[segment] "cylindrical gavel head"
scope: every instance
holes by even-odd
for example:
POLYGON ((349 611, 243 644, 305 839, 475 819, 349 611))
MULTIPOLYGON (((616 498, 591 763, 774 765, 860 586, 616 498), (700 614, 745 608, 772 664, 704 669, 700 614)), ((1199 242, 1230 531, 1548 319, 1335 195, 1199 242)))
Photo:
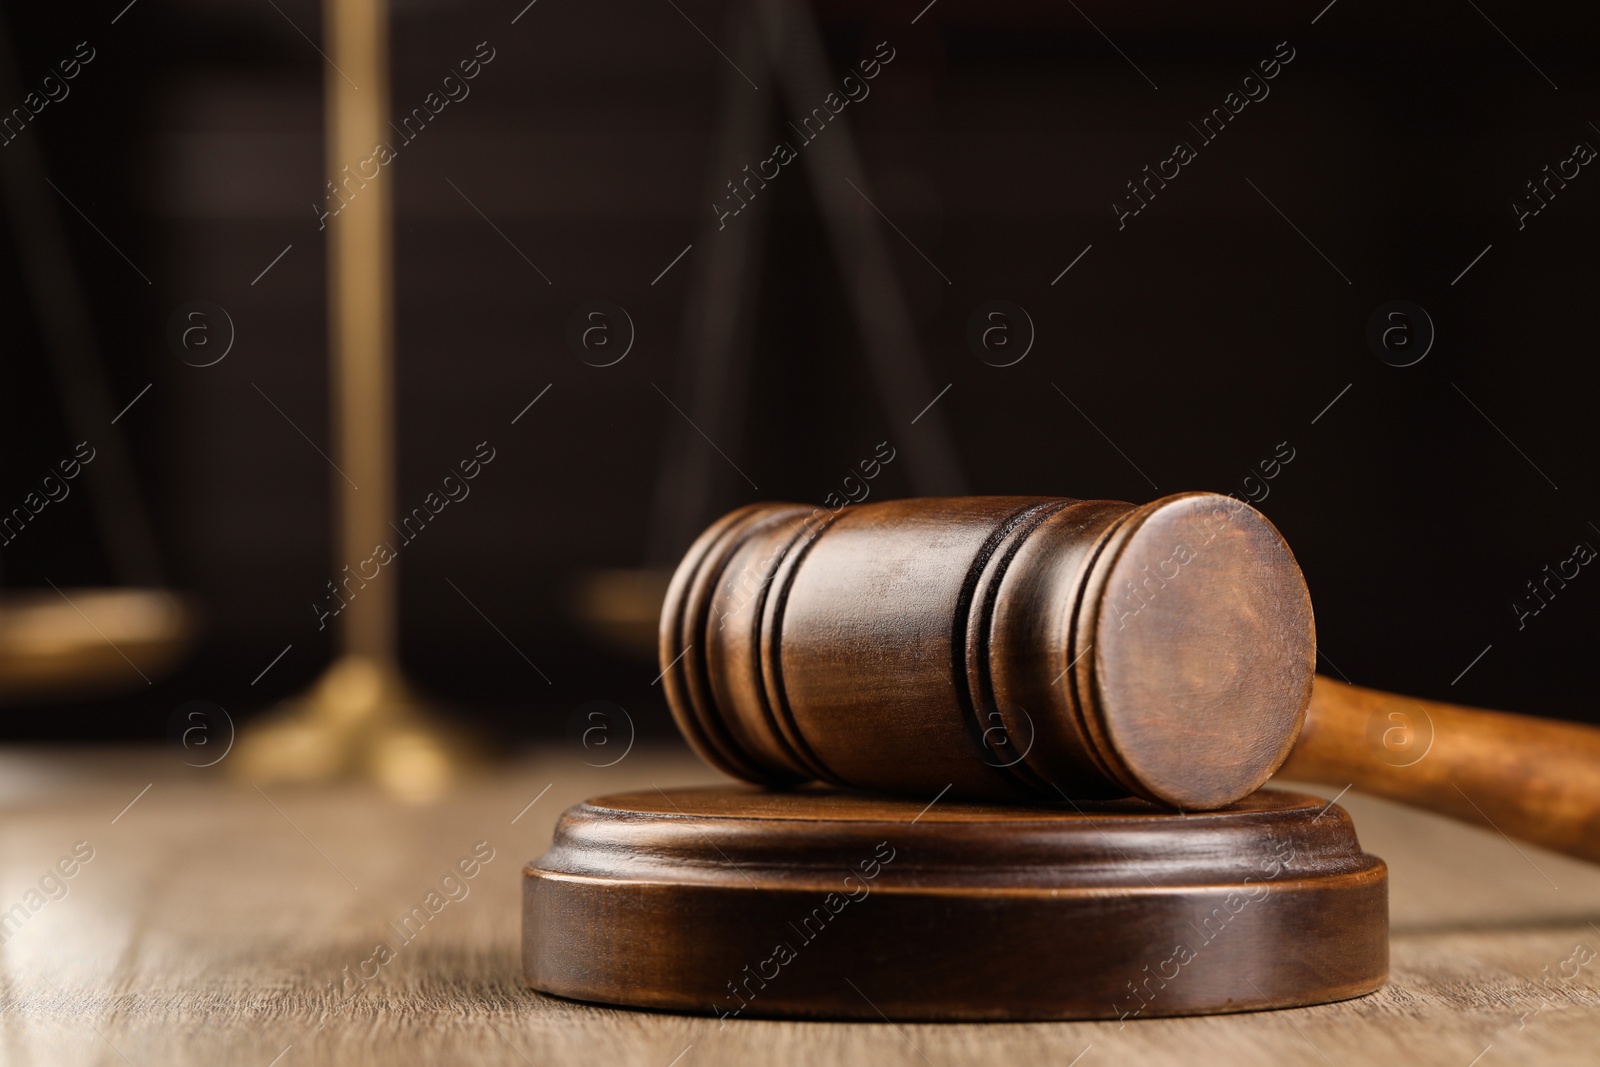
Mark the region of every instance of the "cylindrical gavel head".
POLYGON ((824 510, 793 504, 757 504, 722 517, 694 543, 672 579, 661 619, 660 654, 667 697, 681 731, 703 758, 734 776, 769 786, 819 780, 859 789, 932 797, 943 790, 972 798, 1054 800, 1134 795, 1187 810, 1222 807, 1257 789, 1287 757, 1304 718, 1314 673, 1314 622, 1303 575, 1281 535, 1258 511, 1231 497, 1193 492, 1146 503, 1014 497, 910 499, 824 510))

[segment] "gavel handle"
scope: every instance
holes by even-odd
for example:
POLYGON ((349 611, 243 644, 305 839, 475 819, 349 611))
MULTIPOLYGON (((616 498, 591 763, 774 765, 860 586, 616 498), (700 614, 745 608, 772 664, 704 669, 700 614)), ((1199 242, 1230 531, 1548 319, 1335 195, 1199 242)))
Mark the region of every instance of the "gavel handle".
POLYGON ((1306 720, 1293 752, 1278 774, 1284 778, 1354 789, 1442 814, 1594 862, 1600 862, 1600 729, 1412 698, 1350 685, 1318 675, 1306 720))

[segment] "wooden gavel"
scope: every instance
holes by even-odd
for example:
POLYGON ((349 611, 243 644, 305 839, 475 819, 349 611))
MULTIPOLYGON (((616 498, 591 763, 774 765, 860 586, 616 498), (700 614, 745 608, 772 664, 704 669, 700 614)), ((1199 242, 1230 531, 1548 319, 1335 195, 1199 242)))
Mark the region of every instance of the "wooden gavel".
POLYGON ((1580 857, 1600 862, 1600 729, 1401 697, 1316 676, 1314 619, 1303 575, 1276 527, 1246 503, 1216 494, 1191 492, 1140 505, 1111 501, 1006 497, 897 500, 830 511, 792 504, 756 504, 731 512, 702 533, 677 569, 663 607, 659 645, 665 689, 678 727, 701 756, 735 777, 772 786, 819 780, 851 788, 931 798, 943 792, 976 799, 1055 801, 1133 795, 1185 811, 1225 807, 1256 790, 1273 775, 1359 790, 1429 809, 1580 857))

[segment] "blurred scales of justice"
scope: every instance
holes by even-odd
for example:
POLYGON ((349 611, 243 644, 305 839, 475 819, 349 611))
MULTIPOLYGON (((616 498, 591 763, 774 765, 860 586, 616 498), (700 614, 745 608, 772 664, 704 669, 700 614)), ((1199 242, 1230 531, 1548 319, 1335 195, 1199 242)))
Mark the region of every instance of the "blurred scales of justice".
MULTIPOLYGON (((113 441, 90 488, 111 562, 124 588, 56 590, 8 594, 0 604, 0 691, 8 701, 101 695, 128 687, 130 663, 143 683, 175 666, 193 644, 200 614, 191 600, 163 590, 157 552, 121 441, 113 441)), ((373 582, 338 620, 340 653, 318 682, 279 712, 241 731, 230 768, 253 782, 319 781, 340 777, 370 778, 401 798, 422 801, 440 795, 470 755, 466 740, 426 713, 399 672, 396 583, 373 582)), ((334 453, 354 484, 335 480, 336 550, 341 558, 363 559, 385 535, 394 497, 392 211, 389 190, 381 181, 329 222, 330 332, 334 453)), ((33 140, 21 139, 5 159, 5 198, 74 432, 103 440, 108 422, 116 432, 87 324, 87 310, 47 188, 45 166, 33 140)), ((387 0, 332 0, 324 6, 330 67, 326 81, 326 149, 330 160, 363 158, 383 139, 388 119, 387 0)), ((0 80, 16 80, 8 41, 0 41, 0 80)))
MULTIPOLYGON (((426 706, 405 679, 398 662, 398 589, 395 579, 371 583, 338 615, 338 657, 309 691, 241 731, 230 768, 250 782, 312 782, 348 777, 373 781, 401 799, 424 802, 440 795, 483 751, 426 706)), ((172 668, 193 643, 199 615, 194 604, 159 587, 155 548, 122 449, 110 449, 100 515, 133 515, 108 542, 127 588, 10 594, 0 605, 0 700, 88 696, 126 687, 130 661, 144 679, 172 668)), ((334 456, 348 478, 329 478, 336 501, 335 560, 362 559, 388 534, 395 482, 392 199, 386 182, 374 182, 328 221, 330 353, 334 456)), ((930 394, 906 302, 868 206, 837 182, 814 181, 820 172, 869 188, 851 131, 841 123, 807 150, 819 213, 830 238, 881 403, 896 422, 910 421, 917 398, 930 394)), ((750 342, 750 299, 763 230, 759 214, 708 246, 690 286, 679 387, 696 425, 721 426, 736 438, 750 342)), ((75 427, 104 424, 109 410, 86 325, 87 313, 45 187, 44 168, 36 150, 20 141, 5 170, 5 192, 75 427)), ((364 158, 388 136, 388 0, 330 0, 324 5, 326 150, 328 162, 364 158)), ((819 29, 807 7, 784 0, 767 0, 735 10, 731 30, 739 68, 759 70, 791 97, 820 100, 831 80, 819 29)), ((598 639, 643 661, 654 657, 657 622, 671 567, 589 571, 576 582, 573 613, 598 639)), ((710 475, 685 426, 659 483, 651 557, 664 564, 690 543, 712 511, 710 475)), ((744 145, 762 142, 773 114, 731 75, 712 148, 711 174, 735 171, 744 145)), ((923 446, 908 458, 911 487, 919 495, 958 495, 965 491, 942 411, 922 412, 923 446)), ((0 64, 9 67, 9 51, 0 40, 0 64)))
MULTIPOLYGON (((475 754, 467 738, 424 708, 398 668, 398 588, 394 579, 371 583, 337 620, 340 654, 313 687, 268 718, 242 729, 230 767, 243 778, 257 783, 363 778, 406 800, 427 801, 441 794, 475 754)), ((176 666, 195 642, 200 612, 192 600, 165 590, 154 538, 120 439, 101 450, 103 475, 90 484, 98 522, 122 588, 8 593, 0 602, 0 701, 97 697, 126 688, 134 677, 146 684, 176 666)), ((328 223, 330 338, 334 455, 349 479, 335 478, 336 558, 361 559, 388 536, 395 472, 393 333, 392 201, 387 183, 376 182, 328 223)), ((72 427, 80 436, 101 439, 116 428, 87 321, 86 301, 72 267, 35 140, 22 139, 4 161, 4 194, 72 427)), ((389 94, 387 0, 332 0, 324 6, 329 67, 325 81, 327 159, 362 159, 387 136, 389 94)), ((0 35, 0 84, 16 79, 9 41, 0 35)))

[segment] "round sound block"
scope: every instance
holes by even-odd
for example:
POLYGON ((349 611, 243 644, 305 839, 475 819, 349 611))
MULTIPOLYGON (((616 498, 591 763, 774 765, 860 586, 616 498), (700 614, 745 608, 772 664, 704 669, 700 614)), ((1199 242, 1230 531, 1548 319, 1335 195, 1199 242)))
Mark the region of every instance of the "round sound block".
POLYGON ((1288 1007, 1348 998, 1380 988, 1387 974, 1387 871, 1383 861, 1362 852, 1346 812, 1312 796, 1265 790, 1221 811, 1179 815, 1136 800, 1022 807, 937 801, 931 805, 816 789, 782 792, 725 786, 605 795, 567 810, 548 852, 524 870, 524 973, 537 990, 586 1001, 742 1017, 989 1019, 1139 1018, 1288 1007))

